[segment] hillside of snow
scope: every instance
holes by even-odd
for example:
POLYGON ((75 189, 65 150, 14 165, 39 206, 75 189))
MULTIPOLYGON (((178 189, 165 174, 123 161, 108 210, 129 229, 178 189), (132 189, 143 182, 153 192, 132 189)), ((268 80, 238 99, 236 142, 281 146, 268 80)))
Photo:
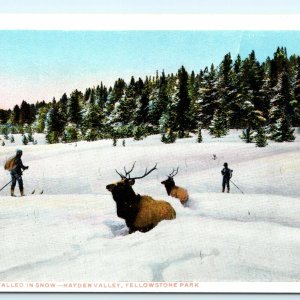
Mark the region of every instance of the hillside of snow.
MULTIPOLYGON (((43 136, 39 136, 37 145, 21 146, 20 137, 16 135, 14 144, 8 143, 0 149, 0 165, 19 147, 23 149, 23 163, 30 166, 23 176, 26 198, 13 198, 9 196, 9 186, 0 192, 0 281, 92 281, 190 281, 209 282, 248 281, 257 282, 300 281, 300 133, 298 129, 296 141, 291 143, 270 143, 266 148, 258 148, 253 144, 246 144, 239 137, 240 131, 232 130, 228 136, 216 139, 204 132, 202 144, 195 143, 195 137, 178 140, 173 144, 162 144, 159 136, 150 136, 141 141, 126 140, 126 147, 121 146, 121 140, 115 148, 110 140, 48 145, 44 143, 43 136), (150 232, 129 234, 124 220, 117 217, 115 203, 105 186, 120 179, 114 169, 121 171, 125 165, 129 169, 136 160, 133 176, 142 175, 146 167, 151 168, 158 162, 158 169, 145 178, 136 181, 133 187, 136 193, 145 194, 170 202, 177 212, 176 220, 162 222, 150 232), (175 183, 188 189, 191 197, 185 208, 175 199, 168 196, 161 182, 178 165, 180 170, 175 178, 175 183), (231 184, 231 194, 221 193, 221 170, 225 160, 233 171, 233 181, 240 189, 231 184)), ((11 180, 8 172, 0 168, 0 187, 11 180)))

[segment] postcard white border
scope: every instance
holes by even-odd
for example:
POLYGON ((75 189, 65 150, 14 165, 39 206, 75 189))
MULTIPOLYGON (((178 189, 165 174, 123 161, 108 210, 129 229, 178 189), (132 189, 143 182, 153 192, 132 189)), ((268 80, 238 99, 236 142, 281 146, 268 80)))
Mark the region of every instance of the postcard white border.
MULTIPOLYGON (((61 30, 94 31, 101 30, 105 31, 128 30, 208 30, 255 30, 259 31, 300 30, 300 14, 292 14, 294 15, 282 14, 271 15, 229 14, 0 14, 0 30, 61 30)), ((190 283, 178 282, 174 283, 168 282, 164 282, 165 286, 151 287, 149 282, 133 282, 127 283, 121 282, 81 282, 77 283, 67 282, 60 283, 42 282, 0 282, 0 292, 115 292, 127 292, 192 293, 287 293, 300 293, 300 282, 188 282, 190 283), (123 286, 116 288, 117 284, 121 284, 123 286), (190 287, 185 287, 185 284, 190 287)))
POLYGON ((0 14, 0 30, 80 30, 84 31, 89 30, 184 30, 277 30, 300 30, 300 14, 289 15, 287 14, 265 15, 237 14, 0 14))

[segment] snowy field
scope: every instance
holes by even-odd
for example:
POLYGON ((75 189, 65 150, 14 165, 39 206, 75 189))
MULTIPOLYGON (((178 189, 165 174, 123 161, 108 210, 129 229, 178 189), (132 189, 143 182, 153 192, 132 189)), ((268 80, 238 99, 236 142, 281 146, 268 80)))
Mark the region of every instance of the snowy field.
MULTIPOLYGON (((169 281, 226 282, 235 281, 258 282, 300 282, 300 135, 298 130, 296 141, 292 143, 270 143, 266 148, 258 148, 239 139, 240 132, 233 130, 228 136, 218 139, 211 138, 207 133, 203 133, 203 143, 195 144, 195 137, 179 140, 174 144, 165 145, 160 142, 160 136, 151 136, 142 141, 126 140, 126 148, 118 141, 117 147, 112 147, 112 140, 46 145, 43 141, 43 136, 38 136, 38 145, 19 146, 23 149, 23 163, 30 166, 23 176, 26 198, 9 198, 9 186, 0 192, 0 281, 53 281, 57 282, 100 281, 120 282, 127 281, 169 281), (124 166, 130 168, 135 160, 134 176, 142 175, 146 167, 151 167, 158 162, 158 169, 145 178, 137 181, 133 187, 136 193, 145 194, 170 202, 177 212, 177 219, 170 221, 164 221, 147 233, 137 232, 129 235, 124 220, 117 217, 115 204, 110 193, 105 189, 106 185, 120 180, 114 169, 122 171, 124 166), (178 165, 179 172, 175 179, 176 184, 188 189, 190 196, 187 206, 183 207, 178 200, 169 197, 160 182, 178 165), (243 194, 232 184, 230 194, 221 193, 221 169, 225 160, 233 170, 233 182, 245 193, 243 194), (218 157, 214 161, 213 154, 218 157)), ((8 143, 0 149, 0 162, 3 166, 5 159, 13 155, 20 142, 20 137, 15 136, 16 144, 8 143)), ((0 168, 0 187, 11 180, 8 172, 0 168)))

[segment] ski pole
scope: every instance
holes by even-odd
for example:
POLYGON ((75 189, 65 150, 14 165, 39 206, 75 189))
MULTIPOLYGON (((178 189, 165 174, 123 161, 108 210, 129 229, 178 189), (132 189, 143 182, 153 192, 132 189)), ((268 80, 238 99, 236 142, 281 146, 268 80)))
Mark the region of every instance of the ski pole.
MULTIPOLYGON (((9 182, 0 189, 1 192, 6 186, 10 184, 13 180, 12 180, 9 182)), ((25 170, 24 169, 24 171, 25 171, 25 170)))
POLYGON ((1 192, 7 185, 8 185, 12 182, 12 180, 9 182, 0 189, 1 192))
POLYGON ((240 190, 243 195, 245 193, 231 180, 230 180, 238 190, 240 190))

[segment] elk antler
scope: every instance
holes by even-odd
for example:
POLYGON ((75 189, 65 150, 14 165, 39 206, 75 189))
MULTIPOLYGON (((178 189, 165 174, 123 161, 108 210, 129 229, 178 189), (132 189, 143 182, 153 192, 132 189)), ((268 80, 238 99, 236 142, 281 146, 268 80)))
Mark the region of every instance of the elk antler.
POLYGON ((154 167, 150 170, 148 172, 147 167, 145 172, 144 175, 138 177, 130 178, 133 179, 140 179, 145 177, 150 174, 150 173, 156 169, 157 170, 156 166, 157 168, 157 166, 157 162, 154 167))
POLYGON ((125 167, 124 165, 124 170, 126 174, 125 176, 127 179, 128 174, 129 176, 128 180, 130 178, 130 174, 133 170, 135 166, 135 162, 136 163, 135 161, 130 171, 127 172, 125 167))
POLYGON ((126 177, 120 173, 115 169, 116 173, 123 179, 127 178, 126 177))
POLYGON ((172 178, 177 175, 179 167, 177 167, 176 171, 173 167, 173 171, 167 176, 172 178), (172 173, 176 172, 175 173, 175 174, 172 173))
POLYGON ((117 170, 115 170, 118 175, 123 179, 138 179, 143 178, 150 174, 153 170, 157 169, 156 166, 157 166, 157 162, 156 164, 151 170, 147 171, 147 167, 145 172, 143 176, 131 178, 130 175, 130 174, 133 170, 135 166, 135 162, 136 163, 135 161, 132 167, 128 172, 125 167, 124 165, 124 168, 125 174, 124 176, 121 172, 120 174, 117 170))
POLYGON ((123 179, 130 179, 130 173, 131 173, 134 168, 136 162, 135 161, 131 169, 132 170, 127 171, 125 167, 124 165, 124 167, 125 175, 124 175, 120 173, 115 169, 115 170, 119 176, 123 179), (128 176, 129 174, 129 177, 126 176, 128 176))

